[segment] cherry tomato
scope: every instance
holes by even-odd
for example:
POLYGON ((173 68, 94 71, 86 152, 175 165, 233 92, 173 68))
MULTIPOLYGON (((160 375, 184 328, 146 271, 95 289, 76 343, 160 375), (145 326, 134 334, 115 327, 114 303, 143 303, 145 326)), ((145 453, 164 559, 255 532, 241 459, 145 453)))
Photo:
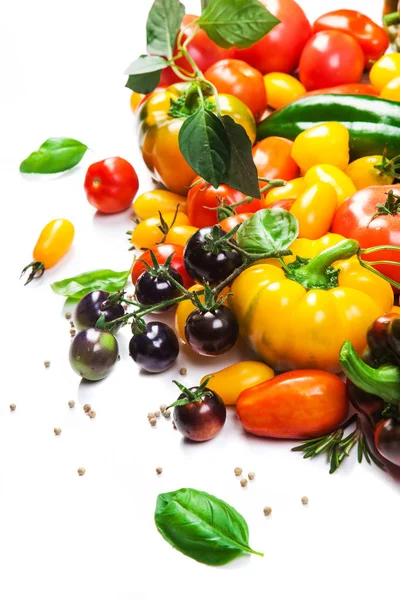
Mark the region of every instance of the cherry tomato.
POLYGON ((372 323, 367 332, 367 342, 373 357, 378 359, 382 357, 388 356, 390 348, 388 333, 389 325, 394 319, 398 319, 399 315, 396 313, 386 313, 378 318, 372 323))
POLYGON ((364 67, 364 54, 358 42, 348 34, 337 31, 321 31, 313 36, 307 43, 301 56, 299 67, 299 74, 300 80, 307 90, 311 90, 359 82, 362 76, 364 67))
POLYGON ((288 211, 292 208, 293 204, 297 201, 293 198, 288 198, 286 199, 276 200, 268 204, 268 208, 278 207, 288 211))
POLYGON ((397 314, 397 316, 389 320, 387 332, 388 336, 388 342, 390 347, 394 353, 397 358, 400 358, 400 318, 397 314))
MULTIPOLYGON (((175 317, 175 329, 179 337, 184 344, 188 344, 185 334, 185 328, 187 320, 189 316, 192 312, 196 310, 196 307, 191 300, 187 299, 179 303, 176 310, 175 317)), ((203 286, 199 284, 196 284, 189 288, 189 292, 197 292, 205 289, 203 286)), ((218 296, 218 299, 223 299, 228 295, 229 291, 229 287, 225 287, 218 296)), ((200 298, 202 299, 204 296, 203 294, 200 298)))
POLYGON ((289 74, 276 72, 271 72, 264 76, 264 80, 267 96, 267 101, 269 106, 275 109, 279 109, 294 101, 305 94, 306 90, 299 80, 289 74))
POLYGON ((342 123, 333 121, 315 125, 299 134, 294 141, 291 154, 293 158, 299 166, 303 173, 312 167, 321 163, 333 165, 344 171, 349 162, 349 133, 346 127, 342 123))
POLYGON ((146 324, 146 331, 135 335, 131 339, 129 345, 129 353, 135 363, 139 365, 144 371, 152 373, 159 373, 164 371, 170 367, 175 361, 179 353, 179 343, 175 333, 171 327, 161 322, 153 321, 146 324))
POLYGON ((390 53, 383 56, 372 66, 370 73, 370 79, 373 86, 380 92, 395 78, 400 77, 400 52, 395 53, 390 53))
POLYGON ((259 176, 271 179, 278 179, 291 180, 299 176, 299 168, 291 156, 293 141, 280 137, 272 136, 262 140, 255 145, 253 149, 253 158, 258 171, 259 176))
MULTIPOLYGON (((131 242, 136 248, 149 248, 161 242, 167 232, 160 231, 161 222, 160 218, 155 217, 151 217, 137 224, 132 233, 131 242)), ((189 219, 186 214, 178 212, 177 214, 173 213, 166 213, 162 215, 165 222, 170 229, 172 227, 172 223, 175 225, 189 225, 189 219)))
POLYGON ((400 76, 396 77, 387 83, 380 93, 381 98, 393 101, 400 102, 400 76))
POLYGON ((84 186, 89 203, 101 212, 108 213, 116 213, 127 209, 131 204, 138 190, 139 182, 134 168, 129 162, 122 158, 118 157, 103 160, 93 164, 88 168, 85 179, 84 186))
POLYGON ((115 337, 109 332, 100 330, 93 328, 89 328, 77 333, 71 343, 69 351, 69 358, 71 366, 75 372, 85 379, 92 381, 96 381, 105 378, 113 369, 117 361, 119 352, 118 343, 115 337))
POLYGON ((384 54, 389 44, 389 38, 387 32, 368 17, 360 12, 354 10, 344 9, 340 9, 325 14, 319 17, 315 22, 313 26, 313 34, 325 30, 334 30, 343 32, 352 36, 359 44, 363 51, 365 58, 365 68, 370 69, 373 63, 384 54))
POLYGON ((249 48, 237 51, 236 57, 243 60, 263 73, 278 72, 290 73, 296 70, 302 50, 311 35, 311 27, 301 7, 293 0, 261 0, 261 3, 274 15, 281 21, 264 38, 249 48))
POLYGON ((368 420, 370 426, 374 428, 378 422, 382 420, 381 414, 384 408, 384 401, 377 396, 364 391, 356 386, 347 378, 346 387, 347 394, 351 402, 358 412, 361 412, 368 420))
MULTIPOLYGON (((181 40, 182 44, 197 30, 195 36, 189 43, 186 48, 196 64, 203 73, 212 65, 218 61, 235 55, 235 49, 223 49, 212 41, 208 36, 205 31, 197 27, 194 23, 199 17, 192 14, 186 14, 183 18, 179 34, 182 34, 181 40)), ((160 85, 166 87, 182 80, 168 67, 162 71, 160 85)), ((176 61, 177 65, 190 72, 194 71, 188 61, 183 57, 176 61)))
POLYGON ((365 156, 355 160, 348 165, 345 170, 346 175, 351 179, 357 190, 376 185, 390 185, 394 179, 392 176, 386 174, 380 173, 376 166, 382 164, 384 159, 382 155, 375 155, 371 156, 365 156))
MULTIPOLYGON (((189 276, 184 266, 183 257, 183 247, 175 244, 161 244, 151 248, 159 264, 163 265, 171 254, 174 254, 171 263, 171 268, 178 272, 182 278, 183 284, 186 288, 190 288, 195 283, 189 276)), ((134 263, 132 269, 131 278, 134 285, 138 278, 146 269, 145 263, 152 265, 151 255, 149 250, 146 250, 134 263)))
POLYGON ((219 224, 222 229, 227 232, 230 232, 233 228, 247 220, 251 217, 253 213, 240 213, 242 214, 233 215, 222 220, 219 224))
POLYGON ((397 421, 391 418, 380 422, 375 430, 374 440, 378 452, 386 459, 395 465, 400 466, 400 423, 396 422, 397 421))
POLYGON ((166 243, 176 244, 184 247, 192 236, 198 231, 198 228, 190 225, 175 225, 170 228, 166 236, 166 243))
POLYGON ((366 95, 379 96, 379 92, 370 84, 362 83, 350 83, 352 84, 347 84, 325 88, 307 92, 304 96, 310 96, 314 95, 327 94, 366 95))
POLYGON ((274 188, 269 191, 266 195, 263 202, 263 206, 267 207, 273 203, 280 200, 295 200, 306 188, 303 177, 299 177, 289 181, 286 185, 274 188))
MULTIPOLYGON (((216 436, 222 428, 226 419, 226 408, 222 400, 217 393, 205 388, 203 394, 195 401, 179 406, 174 407, 174 413, 173 418, 177 429, 184 437, 194 441, 200 442, 209 440, 216 436)), ((190 392, 196 392, 198 387, 189 388, 190 392)), ((179 399, 187 398, 186 394, 180 394, 179 399)))
MULTIPOLYGON (((141 305, 149 307, 156 304, 171 300, 179 296, 181 293, 174 283, 169 280, 162 272, 156 275, 152 275, 149 271, 145 270, 137 279, 135 287, 135 296, 137 300, 141 305)), ((170 267, 168 270, 169 275, 174 278, 177 283, 183 285, 182 279, 177 271, 170 267)), ((169 305, 152 311, 159 313, 166 312, 174 308, 174 305, 169 305)))
MULTIPOLYGON (((199 228, 210 226, 218 223, 218 217, 217 210, 212 210, 212 208, 218 208, 219 198, 229 205, 233 204, 244 199, 245 195, 225 184, 221 184, 217 189, 203 179, 198 176, 194 181, 189 191, 187 198, 187 211, 191 224, 199 228)), ((246 203, 239 206, 235 209, 239 214, 243 212, 255 212, 261 208, 261 200, 255 199, 249 204, 246 203)))
MULTIPOLYGON (((97 320, 102 316, 104 316, 106 323, 123 316, 125 311, 121 303, 112 303, 109 299, 110 293, 102 290, 95 290, 85 295, 78 303, 76 307, 73 320, 77 329, 85 329, 96 326, 97 320)), ((116 329, 117 330, 119 328, 120 324, 116 329)))
POLYGON ((229 307, 223 305, 213 310, 204 312, 198 309, 194 311, 188 316, 185 327, 185 337, 189 346, 198 354, 205 356, 214 356, 224 354, 233 347, 237 340, 239 335, 239 327, 238 322, 233 312, 229 307))
POLYGON ((160 211, 162 214, 170 212, 174 212, 177 208, 180 212, 186 213, 186 197, 171 192, 167 190, 156 189, 141 194, 136 198, 133 204, 133 209, 137 217, 142 220, 152 217, 158 217, 160 211))
POLYGON ((241 100, 252 112, 256 116, 262 113, 267 104, 267 97, 263 77, 261 73, 241 60, 233 59, 226 59, 217 62, 208 69, 204 74, 206 79, 215 85, 216 89, 220 93, 232 94, 241 100))
POLYGON ((297 218, 299 226, 299 237, 315 240, 328 233, 337 207, 337 194, 334 188, 330 184, 322 182, 318 182, 306 189, 294 202, 290 208, 290 212, 297 218))

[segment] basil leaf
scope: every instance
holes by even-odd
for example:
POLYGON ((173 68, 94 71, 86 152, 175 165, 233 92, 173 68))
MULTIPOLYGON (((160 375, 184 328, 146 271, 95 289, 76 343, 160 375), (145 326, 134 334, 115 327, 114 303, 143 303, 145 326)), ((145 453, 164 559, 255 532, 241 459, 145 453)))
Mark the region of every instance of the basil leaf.
POLYGON ((88 147, 75 139, 67 138, 49 138, 42 144, 38 150, 30 154, 20 165, 20 173, 52 174, 62 172, 72 168, 80 162, 88 147))
POLYGON ((207 7, 210 2, 210 0, 201 0, 201 9, 203 13, 205 9, 207 7))
POLYGON ((227 136, 223 125, 220 119, 209 110, 201 106, 194 113, 184 121, 179 133, 179 143, 180 149, 185 159, 195 172, 216 188, 218 187, 221 182, 226 171, 229 167, 229 140, 227 136))
POLYGON ((223 115, 222 120, 226 134, 230 143, 230 158, 228 170, 225 173, 223 182, 247 195, 257 198, 261 198, 258 181, 258 173, 252 157, 252 144, 244 128, 238 124, 228 115, 223 115))
POLYGON ((126 87, 133 91, 146 94, 151 92, 156 88, 160 81, 162 70, 169 64, 163 57, 142 55, 128 67, 125 73, 129 75, 126 87))
POLYGON ((278 207, 270 209, 264 209, 259 211, 242 224, 236 235, 240 247, 248 252, 255 254, 264 254, 269 253, 273 256, 282 251, 287 249, 290 245, 298 236, 298 221, 290 212, 278 207))
POLYGON ((149 13, 146 26, 147 42, 147 53, 172 58, 176 39, 185 11, 183 4, 178 0, 155 0, 149 13))
POLYGON ((51 287, 54 292, 59 295, 65 296, 71 299, 79 299, 91 291, 98 290, 98 289, 110 292, 116 292, 123 288, 126 284, 131 270, 119 272, 111 270, 95 270, 97 271, 86 272, 76 276, 53 283, 51 287))
POLYGON ((248 544, 249 531, 246 521, 232 506, 210 494, 190 488, 184 488, 176 491, 158 495, 155 513, 155 521, 157 528, 166 541, 182 553, 200 562, 213 566, 225 564, 244 553, 250 553, 262 555, 252 550, 248 544))
POLYGON ((246 48, 251 46, 263 37, 276 25, 281 22, 276 18, 257 0, 211 0, 198 21, 198 25, 202 28, 213 41, 223 48, 230 48, 234 46, 241 48, 246 48))

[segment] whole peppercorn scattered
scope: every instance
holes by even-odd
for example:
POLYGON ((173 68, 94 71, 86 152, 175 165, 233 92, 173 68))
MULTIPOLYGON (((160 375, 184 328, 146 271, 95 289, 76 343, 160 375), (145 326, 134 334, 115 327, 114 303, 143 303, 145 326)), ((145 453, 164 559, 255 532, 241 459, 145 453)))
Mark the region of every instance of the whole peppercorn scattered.
POLYGON ((240 484, 242 487, 246 487, 248 483, 248 480, 246 478, 242 478, 240 481, 240 484))
POLYGON ((74 337, 76 333, 76 330, 72 328, 71 327, 70 332, 71 337, 74 337))
POLYGON ((73 321, 71 319, 70 321, 70 325, 71 327, 75 327, 75 325, 73 321))
POLYGON ((159 408, 160 408, 161 413, 165 412, 167 409, 168 408, 166 404, 161 404, 159 408))
POLYGON ((68 403, 69 408, 74 408, 75 404, 75 401, 74 400, 70 400, 68 403))
POLYGON ((57 427, 55 427, 54 429, 54 433, 57 437, 58 436, 61 434, 61 428, 57 427))
POLYGON ((88 414, 91 419, 96 417, 96 412, 94 410, 90 410, 88 413, 88 414))
POLYGON ((307 505, 309 501, 308 497, 307 496, 303 496, 301 499, 301 501, 303 505, 307 505))
POLYGON ((153 427, 157 424, 157 420, 154 416, 154 418, 151 418, 149 421, 150 425, 153 427))
POLYGON ((254 480, 255 478, 255 472, 249 472, 248 475, 248 479, 250 480, 254 480))
POLYGON ((157 467, 156 469, 156 473, 159 475, 162 473, 163 469, 161 467, 157 467))
POLYGON ((45 362, 44 360, 44 364, 45 368, 49 368, 50 366, 50 361, 46 360, 45 362))
POLYGON ((265 506, 267 507, 264 507, 263 511, 265 516, 269 516, 272 512, 272 511, 271 507, 265 506))
POLYGON ((72 316, 71 312, 67 312, 66 314, 65 312, 65 318, 68 320, 70 320, 72 316))
POLYGON ((91 409, 91 405, 89 404, 85 404, 83 407, 83 409, 85 413, 89 413, 89 412, 91 409))
POLYGON ((156 410, 154 414, 156 418, 159 418, 161 414, 159 410, 156 410))
POLYGON ((155 418, 155 414, 153 412, 149 412, 151 413, 148 413, 147 417, 149 420, 153 418, 155 418))
POLYGON ((183 376, 187 374, 187 369, 184 367, 182 367, 179 372, 181 376, 182 374, 183 376))
POLYGON ((81 467, 77 470, 79 476, 83 476, 84 475, 86 471, 85 468, 81 467))
POLYGON ((16 404, 12 403, 11 405, 10 403, 10 409, 12 412, 15 411, 16 407, 16 404))
POLYGON ((171 412, 168 410, 164 410, 162 414, 163 414, 164 418, 169 419, 171 415, 171 412))
POLYGON ((240 476, 242 473, 243 472, 241 467, 237 467, 234 469, 234 473, 236 476, 240 476))

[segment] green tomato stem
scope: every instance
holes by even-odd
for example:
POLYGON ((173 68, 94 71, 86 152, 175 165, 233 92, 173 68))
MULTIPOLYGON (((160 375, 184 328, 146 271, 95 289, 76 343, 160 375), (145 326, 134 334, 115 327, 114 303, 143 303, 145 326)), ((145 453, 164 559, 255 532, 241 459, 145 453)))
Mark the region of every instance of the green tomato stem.
POLYGON ((398 24, 400 23, 400 17, 399 12, 396 11, 385 15, 383 18, 384 24, 387 27, 398 24))

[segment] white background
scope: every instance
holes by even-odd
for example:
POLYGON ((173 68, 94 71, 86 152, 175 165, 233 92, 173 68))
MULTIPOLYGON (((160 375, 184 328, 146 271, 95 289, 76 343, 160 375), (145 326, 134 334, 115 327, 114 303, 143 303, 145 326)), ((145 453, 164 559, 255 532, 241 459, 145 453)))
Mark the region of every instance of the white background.
MULTIPOLYGON (((117 154, 131 161, 139 172, 142 192, 151 185, 138 154, 123 70, 145 47, 144 24, 151 0, 76 1, 22 0, 4 5, 0 25, 1 87, 0 97, 1 241, 2 276, 1 281, 0 511, 0 597, 4 600, 40 599, 113 600, 167 598, 195 600, 252 596, 271 599, 366 598, 384 597, 397 589, 400 486, 388 475, 350 458, 337 474, 330 476, 324 460, 307 461, 289 452, 292 443, 255 439, 244 434, 232 410, 222 433, 211 442, 197 445, 185 443, 169 422, 162 420, 152 430, 145 415, 177 395, 171 380, 177 378, 180 365, 188 368, 187 383, 196 384, 202 375, 247 355, 241 348, 220 360, 197 359, 183 350, 176 366, 162 376, 142 376, 127 354, 128 330, 119 335, 122 360, 109 378, 97 384, 81 384, 68 365, 69 328, 62 299, 51 292, 50 282, 88 270, 100 268, 126 269, 130 263, 124 231, 130 227, 129 212, 113 216, 96 215, 84 196, 83 181, 88 163, 117 154), (234 505, 249 521, 251 546, 265 553, 265 558, 244 557, 225 567, 209 568, 177 553, 159 535, 152 520, 157 494, 189 485, 213 493, 234 505), (77 169, 65 176, 36 179, 20 175, 18 163, 50 136, 76 137, 94 150, 77 169), (73 249, 59 265, 26 288, 18 278, 21 268, 31 260, 32 249, 43 225, 57 216, 71 219, 77 229, 73 249), (257 474, 246 490, 241 488, 232 470, 238 465, 257 474), (88 401, 97 412, 97 418, 90 421, 81 408, 88 401), (265 519, 262 508, 269 504, 273 514, 265 519), (79 466, 87 468, 84 478, 76 475, 79 466), (54 437, 53 427, 62 427, 62 436, 54 437), (309 506, 303 506, 299 498, 309 496, 309 506), (44 369, 43 360, 51 360, 51 369, 44 369), (67 408, 69 399, 77 401, 74 409, 67 408), (162 476, 155 475, 156 466, 163 466, 162 476), (12 401, 18 406, 13 414, 8 407, 12 401)), ((360 7, 379 19, 380 1, 346 2, 346 7, 360 7)), ((317 16, 317 1, 301 1, 311 18, 317 16)), ((200 1, 186 1, 188 12, 199 12, 200 1)), ((331 0, 320 9, 341 8, 343 2, 331 0)))

